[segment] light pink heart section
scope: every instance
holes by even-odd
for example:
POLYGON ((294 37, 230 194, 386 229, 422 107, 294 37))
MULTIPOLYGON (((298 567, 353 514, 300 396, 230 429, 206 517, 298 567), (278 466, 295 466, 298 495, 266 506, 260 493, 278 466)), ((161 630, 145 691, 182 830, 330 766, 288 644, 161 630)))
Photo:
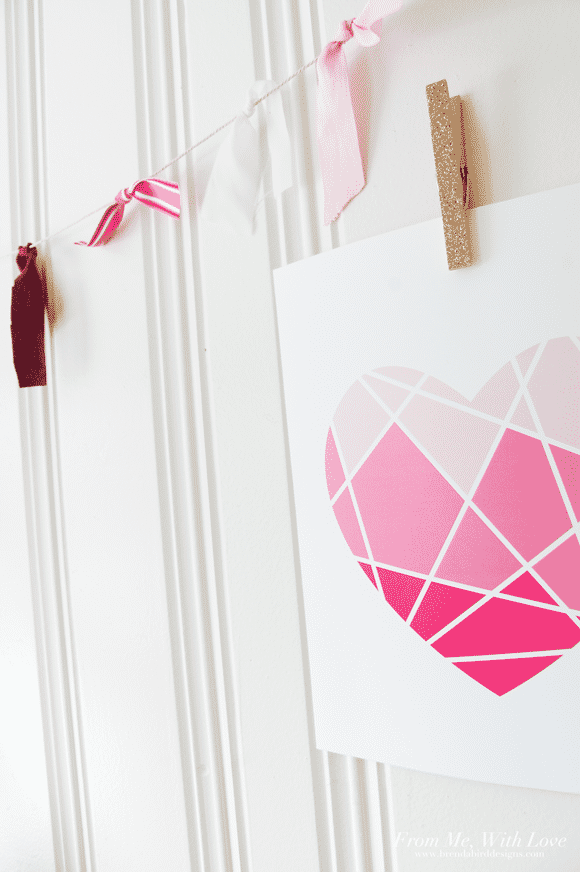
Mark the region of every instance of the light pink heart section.
POLYGON ((409 627, 468 676, 500 696, 533 678, 580 641, 580 343, 577 337, 559 337, 521 352, 515 359, 502 367, 471 401, 436 378, 405 367, 383 367, 363 376, 349 388, 335 413, 326 444, 326 478, 333 509, 344 538, 367 577, 409 627))

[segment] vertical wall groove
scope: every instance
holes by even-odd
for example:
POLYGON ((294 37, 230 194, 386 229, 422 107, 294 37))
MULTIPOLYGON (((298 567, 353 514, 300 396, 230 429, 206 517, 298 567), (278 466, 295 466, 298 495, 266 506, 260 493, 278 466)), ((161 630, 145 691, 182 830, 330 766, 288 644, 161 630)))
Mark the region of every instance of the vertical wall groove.
MULTIPOLYGON (((332 247, 330 231, 322 226, 319 197, 312 192, 320 187, 314 168, 315 139, 312 121, 314 103, 312 89, 316 73, 311 69, 296 79, 283 94, 293 148, 295 186, 279 197, 266 197, 265 206, 270 265, 273 269, 332 247)), ((263 0, 251 4, 253 24, 255 64, 258 77, 267 77, 279 81, 320 52, 321 40, 318 17, 315 8, 299 0, 288 0, 275 9, 263 0)), ((314 728, 304 616, 301 612, 302 661, 304 669, 311 750, 311 765, 320 872, 339 872, 332 790, 328 765, 328 755, 314 748, 314 728)), ((292 522, 295 560, 296 584, 300 585, 297 533, 293 518, 292 522)), ((280 391, 283 397, 280 359, 278 359, 280 391)), ((288 472, 288 483, 291 501, 292 483, 288 472)), ((286 440, 286 457, 290 455, 286 440)), ((302 603, 299 595, 299 607, 302 612, 302 603)))
MULTIPOLYGON (((19 392, 23 471, 31 582, 44 739, 56 869, 68 872, 89 872, 93 869, 91 832, 83 757, 82 731, 75 671, 74 645, 66 571, 63 522, 61 506, 55 390, 44 386, 19 392)), ((6 4, 8 104, 10 155, 12 248, 45 234, 47 226, 43 19, 42 0, 14 1, 6 4)), ((50 334, 46 331, 47 381, 52 384, 52 348, 50 334)), ((44 252, 39 252, 40 268, 44 252)))
MULTIPOLYGON (((215 559, 217 536, 215 511, 212 507, 211 460, 207 447, 208 410, 204 405, 198 339, 201 317, 195 279, 197 240, 187 217, 189 194, 186 171, 192 169, 189 161, 171 171, 179 176, 184 214, 179 226, 169 226, 152 214, 142 219, 157 465, 167 597, 186 810, 192 870, 224 872, 244 872, 250 868, 243 802, 242 776, 239 770, 240 754, 235 748, 235 700, 228 674, 227 618, 219 592, 219 565, 215 559)), ((140 173, 146 175, 192 141, 193 127, 188 100, 182 2, 133 0, 135 75, 139 125, 140 173)))
MULTIPOLYGON (((225 590, 222 529, 215 464, 215 438, 206 353, 204 302, 201 262, 201 250, 196 217, 195 161, 192 155, 182 165, 184 200, 189 206, 182 218, 181 242, 183 247, 184 291, 181 300, 188 375, 187 418, 189 427, 185 447, 191 472, 190 507, 198 535, 195 540, 197 565, 194 589, 199 591, 196 615, 209 629, 206 648, 212 670, 208 690, 212 699, 211 718, 205 726, 216 746, 219 765, 220 812, 206 829, 217 839, 222 831, 230 852, 227 869, 237 872, 250 872, 252 866, 242 746, 228 599, 225 590)), ((188 6, 181 0, 170 0, 173 22, 172 37, 176 74, 179 84, 176 94, 176 116, 184 119, 177 148, 183 149, 204 132, 196 129, 189 74, 189 59, 194 49, 188 42, 188 6)), ((185 634, 190 637, 194 622, 193 606, 189 608, 185 623, 185 634)), ((189 650, 190 682, 194 680, 194 653, 189 650)))

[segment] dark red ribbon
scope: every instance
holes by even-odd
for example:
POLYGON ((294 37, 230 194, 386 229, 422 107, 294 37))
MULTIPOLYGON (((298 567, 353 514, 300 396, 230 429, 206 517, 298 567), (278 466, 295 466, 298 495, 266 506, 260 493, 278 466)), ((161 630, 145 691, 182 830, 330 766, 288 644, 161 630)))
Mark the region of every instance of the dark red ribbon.
POLYGON ((46 294, 44 285, 36 266, 37 250, 30 243, 20 247, 16 259, 20 272, 14 283, 12 290, 11 315, 11 328, 14 364, 20 387, 41 386, 46 385, 46 371, 44 341, 44 312, 46 305, 46 294))

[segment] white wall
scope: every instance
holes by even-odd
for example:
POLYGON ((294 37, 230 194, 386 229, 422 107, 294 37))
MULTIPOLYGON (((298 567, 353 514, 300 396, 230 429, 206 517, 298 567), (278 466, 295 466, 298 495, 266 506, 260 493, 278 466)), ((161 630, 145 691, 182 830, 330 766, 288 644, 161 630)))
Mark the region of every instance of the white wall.
MULTIPOLYGON (((568 843, 539 859, 472 859, 472 869, 575 870, 580 862, 579 797, 488 786, 384 767, 312 750, 304 631, 281 398, 271 269, 321 250, 436 216, 438 207, 424 86, 442 77, 465 99, 476 184, 475 206, 579 181, 580 167, 579 49, 580 5, 574 0, 417 0, 385 25, 381 46, 367 53, 349 45, 352 75, 364 96, 359 110, 369 128, 368 185, 331 230, 322 227, 320 182, 312 132, 315 90, 313 68, 284 91, 295 147, 296 188, 262 206, 253 238, 243 239, 195 219, 217 143, 209 143, 167 175, 182 184, 185 209, 181 223, 133 209, 117 239, 101 251, 72 246, 94 227, 94 218, 52 240, 46 264, 60 314, 52 335, 48 389, 17 390, 7 330, 2 332, 2 524, 3 586, 1 648, 5 710, 14 710, 1 735, 4 821, 17 820, 0 842, 1 872, 199 870, 366 872, 458 869, 465 860, 415 857, 414 848, 394 847, 397 832, 444 838, 449 830, 477 836, 483 829, 568 837, 568 843)), ((342 20, 358 13, 351 0, 224 0, 220 3, 140 0, 96 4, 10 0, 3 9, 7 64, 2 69, 1 177, 10 195, 1 208, 2 251, 66 225, 160 165, 238 110, 254 78, 282 78, 315 55, 342 20)), ((1 261, 6 297, 14 273, 1 261)))

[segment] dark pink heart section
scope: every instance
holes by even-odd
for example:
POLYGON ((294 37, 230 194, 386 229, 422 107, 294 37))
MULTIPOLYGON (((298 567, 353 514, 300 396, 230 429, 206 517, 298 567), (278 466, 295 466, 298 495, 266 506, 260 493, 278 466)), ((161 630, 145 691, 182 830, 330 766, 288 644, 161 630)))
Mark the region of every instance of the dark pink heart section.
POLYGON ((543 671, 580 640, 580 340, 565 336, 529 348, 500 369, 471 402, 439 380, 412 369, 390 365, 363 376, 348 389, 334 415, 326 443, 326 478, 334 513, 346 541, 367 577, 409 627, 466 674, 500 696, 543 671))

